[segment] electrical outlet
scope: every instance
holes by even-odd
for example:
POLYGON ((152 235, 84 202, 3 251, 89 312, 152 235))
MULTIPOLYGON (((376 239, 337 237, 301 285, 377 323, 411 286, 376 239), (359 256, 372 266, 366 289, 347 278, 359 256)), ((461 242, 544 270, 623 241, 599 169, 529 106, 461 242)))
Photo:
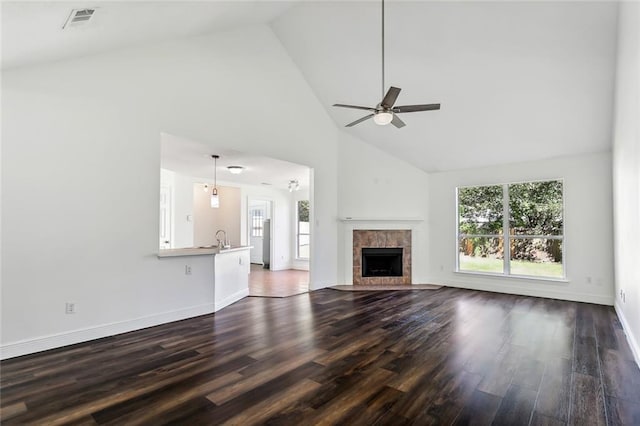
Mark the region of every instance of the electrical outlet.
POLYGON ((65 305, 65 313, 68 314, 74 314, 76 313, 76 309, 75 304, 74 302, 66 302, 65 305))
POLYGON ((185 275, 190 275, 192 274, 192 270, 190 265, 185 265, 185 275))

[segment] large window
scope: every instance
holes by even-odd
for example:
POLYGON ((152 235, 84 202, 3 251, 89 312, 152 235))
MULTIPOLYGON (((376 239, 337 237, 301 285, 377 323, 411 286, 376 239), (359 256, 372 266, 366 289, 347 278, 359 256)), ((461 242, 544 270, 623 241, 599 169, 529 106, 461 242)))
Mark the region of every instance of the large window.
POLYGON ((461 187, 457 189, 458 211, 458 249, 457 270, 464 272, 478 272, 525 276, 533 276, 559 279, 565 277, 563 258, 563 183, 559 179, 554 181, 532 182, 487 186, 461 187))
POLYGON ((310 247, 310 234, 309 211, 309 200, 301 200, 297 202, 297 259, 309 259, 310 247))

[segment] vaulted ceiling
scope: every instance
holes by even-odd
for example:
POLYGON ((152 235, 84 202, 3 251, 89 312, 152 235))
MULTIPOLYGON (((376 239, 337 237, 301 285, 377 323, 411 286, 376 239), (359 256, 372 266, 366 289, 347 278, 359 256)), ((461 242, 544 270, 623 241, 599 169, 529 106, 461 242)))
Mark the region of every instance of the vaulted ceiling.
MULTIPOLYGON (((428 172, 483 166, 610 150, 615 69, 617 4, 610 2, 472 2, 387 1, 386 13, 386 84, 403 88, 397 104, 442 103, 442 110, 402 115, 407 127, 377 126, 371 120, 344 130, 428 172)), ((71 8, 94 6, 85 2, 3 3, 2 26, 3 69, 78 56, 168 39, 258 24, 269 24, 333 120, 339 128, 363 115, 359 111, 332 108, 333 102, 373 106, 381 100, 380 2, 376 1, 308 1, 292 2, 101 2, 94 26, 63 33, 60 29, 71 8)))

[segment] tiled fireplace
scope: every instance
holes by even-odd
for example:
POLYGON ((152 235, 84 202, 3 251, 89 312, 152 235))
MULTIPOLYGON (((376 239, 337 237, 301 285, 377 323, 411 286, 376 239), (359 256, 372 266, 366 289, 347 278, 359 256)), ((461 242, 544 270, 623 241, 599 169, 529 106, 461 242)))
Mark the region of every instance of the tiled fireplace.
POLYGON ((396 229, 384 230, 353 229, 353 285, 411 285, 411 267, 412 261, 411 230, 400 230, 396 229), (362 270, 366 263, 367 268, 362 270), (365 257, 363 259, 363 248, 365 257))

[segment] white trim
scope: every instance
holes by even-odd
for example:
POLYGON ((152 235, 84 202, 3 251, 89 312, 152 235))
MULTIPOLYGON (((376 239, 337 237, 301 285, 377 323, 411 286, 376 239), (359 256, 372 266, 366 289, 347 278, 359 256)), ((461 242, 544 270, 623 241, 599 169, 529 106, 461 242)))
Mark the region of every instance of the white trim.
MULTIPOLYGON (((503 234, 503 275, 511 275, 511 257, 510 224, 510 202, 509 185, 506 184, 502 186, 503 190, 503 222, 502 226, 503 234)), ((458 236, 457 241, 459 245, 460 236, 458 236)))
POLYGON ((516 278, 521 277, 529 278, 529 276, 520 276, 511 274, 511 254, 510 247, 512 239, 534 239, 532 238, 560 240, 562 244, 562 271, 563 275, 561 279, 555 279, 551 278, 550 281, 554 281, 567 282, 566 247, 566 241, 564 235, 566 210, 564 177, 555 179, 539 180, 496 184, 465 186, 460 186, 456 187, 456 250, 456 268, 455 272, 459 273, 466 272, 474 272, 483 273, 479 271, 461 271, 459 263, 460 251, 460 238, 503 238, 503 276, 516 278), (562 205, 563 235, 555 235, 551 236, 539 235, 511 235, 510 230, 510 200, 509 185, 525 183, 539 183, 558 181, 562 183, 562 205), (460 188, 474 188, 489 187, 491 186, 501 186, 503 193, 502 201, 503 207, 503 221, 502 226, 503 234, 472 234, 460 233, 459 192, 460 188))
POLYGON ((464 282, 452 280, 444 280, 436 278, 428 280, 429 283, 442 285, 452 287, 517 295, 529 296, 547 298, 596 304, 612 306, 614 301, 612 296, 605 296, 597 294, 581 293, 562 291, 555 289, 550 289, 539 286, 530 286, 524 287, 521 282, 513 281, 509 283, 505 281, 503 285, 497 285, 489 283, 478 283, 464 282))
POLYGON ((425 219, 421 217, 386 217, 378 218, 356 217, 340 217, 339 220, 345 222, 421 222, 425 219))
POLYGON ((640 346, 634 335, 632 333, 628 322, 617 300, 615 301, 614 308, 622 325, 625 335, 635 359, 636 364, 640 367, 640 346))
POLYGON ((456 274, 460 274, 476 276, 486 276, 495 277, 503 279, 518 279, 539 281, 543 281, 565 283, 571 282, 565 278, 555 278, 540 276, 521 275, 515 274, 494 273, 490 272, 471 271, 461 270, 457 270, 452 272, 456 274))
POLYGON ((122 321, 60 333, 9 343, 0 346, 0 359, 6 359, 42 351, 79 343, 128 332, 197 316, 209 314, 214 312, 214 304, 208 303, 183 309, 122 321))
POLYGON ((215 312, 220 310, 227 306, 228 306, 249 295, 249 289, 247 288, 238 291, 223 299, 215 302, 214 307, 215 312))

